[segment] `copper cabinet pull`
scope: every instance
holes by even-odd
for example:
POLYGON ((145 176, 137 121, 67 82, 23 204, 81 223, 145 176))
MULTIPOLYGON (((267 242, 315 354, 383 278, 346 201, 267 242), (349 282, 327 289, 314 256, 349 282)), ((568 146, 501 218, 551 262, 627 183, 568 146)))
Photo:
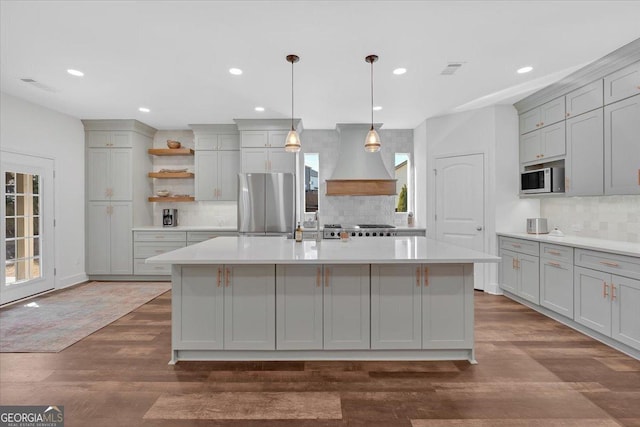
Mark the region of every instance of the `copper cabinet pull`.
POLYGON ((321 287, 321 270, 319 266, 317 269, 316 281, 316 285, 317 287, 321 287))
POLYGON ((540 125, 543 126, 544 126, 544 122, 541 122, 540 125))
POLYGON ((561 252, 553 250, 549 250, 548 253, 553 255, 557 255, 560 256, 561 254, 561 252))
POLYGON ((568 190, 569 190, 570 186, 570 180, 567 176, 565 179, 565 191, 568 190))
POLYGON ((616 298, 615 292, 616 288, 614 284, 612 282, 611 284, 611 299, 613 302, 616 298))
POLYGON ((519 244, 512 244, 512 246, 516 248, 520 248, 522 246, 519 244))
POLYGON ((547 264, 554 267, 561 268, 561 265, 558 263, 550 261, 548 261, 547 264))
POLYGON ((429 267, 425 267, 424 270, 424 279, 425 287, 428 287, 429 285, 428 268, 429 267))
POLYGON ((221 278, 222 274, 221 267, 218 267, 217 274, 217 287, 219 288, 221 285, 221 278))
POLYGON ((325 275, 324 280, 325 278, 325 287, 329 288, 329 280, 330 270, 329 268, 325 268, 325 272, 324 270, 325 275))
POLYGON ((520 260, 518 259, 516 259, 516 269, 520 269, 520 260))
POLYGON ((620 267, 620 265, 618 263, 606 261, 600 261, 601 264, 613 267, 620 267))
POLYGON ((605 280, 603 283, 603 298, 605 298, 609 295, 608 292, 608 286, 605 280))
POLYGON ((228 288, 231 284, 230 275, 230 269, 228 268, 226 268, 226 285, 228 288))
POLYGON ((419 287, 420 287, 420 267, 417 267, 416 270, 416 286, 419 287))

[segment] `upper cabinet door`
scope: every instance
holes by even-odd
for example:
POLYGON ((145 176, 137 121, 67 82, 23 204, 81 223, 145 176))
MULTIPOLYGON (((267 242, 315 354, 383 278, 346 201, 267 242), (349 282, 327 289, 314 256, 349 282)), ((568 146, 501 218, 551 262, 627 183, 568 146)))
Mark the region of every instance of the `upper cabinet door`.
POLYGON ((218 150, 239 150, 240 146, 240 138, 238 134, 219 134, 218 137, 218 150))
POLYGON ((269 172, 276 173, 295 173, 295 154, 288 152, 284 151, 284 148, 269 148, 268 151, 268 166, 269 172))
POLYGON ((243 148, 241 155, 242 173, 261 173, 268 172, 267 148, 243 148))
POLYGON ((541 137, 540 138, 540 158, 545 161, 550 158, 565 155, 566 151, 565 146, 565 122, 558 123, 540 130, 541 137))
POLYGON ((195 150, 218 150, 218 135, 200 135, 195 138, 195 150))
POLYGON ((268 131, 242 131, 240 135, 241 148, 250 147, 268 147, 268 131))
POLYGON ((112 132, 112 147, 128 148, 132 148, 132 136, 131 132, 112 132))
POLYGON ((240 167, 240 151, 218 151, 218 181, 217 185, 218 191, 218 195, 217 200, 226 201, 233 201, 237 200, 237 195, 238 175, 240 167))
POLYGON ((603 106, 603 80, 599 80, 573 91, 566 95, 566 117, 573 117, 598 108, 603 106))
POLYGON ((217 174, 218 168, 218 156, 219 152, 207 150, 198 150, 195 154, 195 201, 211 201, 217 199, 217 192, 216 190, 218 186, 217 174))
POLYGON ((269 147, 280 147, 284 148, 285 144, 285 141, 289 131, 269 131, 269 137, 268 141, 269 147))
POLYGON ((524 134, 530 132, 539 128, 541 120, 540 117, 540 109, 539 107, 524 113, 519 116, 519 122, 520 134, 524 134))
POLYGON ((89 201, 110 200, 109 193, 110 184, 109 180, 110 174, 110 150, 107 148, 92 148, 87 151, 87 196, 89 201))
POLYGON ((605 114, 604 119, 605 130, 604 135, 605 148, 604 152, 605 166, 605 194, 640 194, 640 94, 631 98, 606 106, 604 110, 605 114))
POLYGON ((110 186, 111 200, 132 200, 132 150, 127 148, 111 149, 110 151, 110 186))
POLYGON ((88 131, 87 134, 87 146, 91 148, 106 148, 111 147, 112 141, 112 132, 106 131, 88 131))
POLYGON ((565 97, 564 96, 555 99, 544 104, 540 107, 540 127, 545 127, 564 120, 565 118, 565 97))
POLYGON ((603 108, 566 120, 567 154, 565 162, 565 190, 567 195, 574 196, 581 196, 602 195, 604 191, 604 164, 602 155, 604 146, 603 137, 603 108))
POLYGON ((605 105, 615 102, 634 95, 640 94, 640 62, 637 62, 623 69, 609 75, 604 80, 604 101, 605 105))

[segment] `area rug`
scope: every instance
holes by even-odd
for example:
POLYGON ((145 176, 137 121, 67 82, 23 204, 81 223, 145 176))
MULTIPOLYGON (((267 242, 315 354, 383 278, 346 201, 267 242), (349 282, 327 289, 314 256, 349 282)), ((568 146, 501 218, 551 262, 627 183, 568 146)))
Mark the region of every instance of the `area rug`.
POLYGON ((0 310, 0 352, 58 352, 107 325, 169 290, 171 286, 169 282, 91 282, 82 285, 21 302, 0 310))

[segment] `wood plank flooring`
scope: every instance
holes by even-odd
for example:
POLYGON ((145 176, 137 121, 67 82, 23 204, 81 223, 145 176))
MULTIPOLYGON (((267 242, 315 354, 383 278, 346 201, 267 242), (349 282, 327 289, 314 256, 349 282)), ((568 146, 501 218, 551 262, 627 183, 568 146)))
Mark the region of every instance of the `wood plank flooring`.
POLYGON ((167 364, 170 357, 170 293, 165 294, 61 352, 54 354, 0 354, 0 405, 65 405, 66 426, 125 426, 344 427, 348 426, 451 427, 455 426, 544 427, 640 426, 640 362, 618 352, 506 298, 476 292, 476 342, 478 365, 460 362, 182 362, 173 367, 167 364))

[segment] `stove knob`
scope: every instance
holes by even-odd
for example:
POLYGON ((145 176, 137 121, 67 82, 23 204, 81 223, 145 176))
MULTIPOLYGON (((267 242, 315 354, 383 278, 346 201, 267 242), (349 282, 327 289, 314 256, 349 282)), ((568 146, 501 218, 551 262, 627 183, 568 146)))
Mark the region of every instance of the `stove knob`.
POLYGON ((359 231, 358 236, 363 236, 363 234, 364 233, 360 232, 359 231))
POLYGON ((351 236, 356 236, 356 234, 357 233, 353 232, 352 231, 351 236))
POLYGON ((372 233, 373 236, 377 236, 377 233, 375 232, 372 233))
POLYGON ((387 236, 391 236, 391 233, 389 232, 386 233, 387 236))
POLYGON ((370 234, 371 233, 367 232, 366 231, 365 236, 370 236, 370 234))
POLYGON ((379 235, 380 237, 384 237, 384 233, 381 232, 379 235))
POLYGON ((330 234, 332 237, 335 236, 335 232, 331 232, 331 234, 330 234))

